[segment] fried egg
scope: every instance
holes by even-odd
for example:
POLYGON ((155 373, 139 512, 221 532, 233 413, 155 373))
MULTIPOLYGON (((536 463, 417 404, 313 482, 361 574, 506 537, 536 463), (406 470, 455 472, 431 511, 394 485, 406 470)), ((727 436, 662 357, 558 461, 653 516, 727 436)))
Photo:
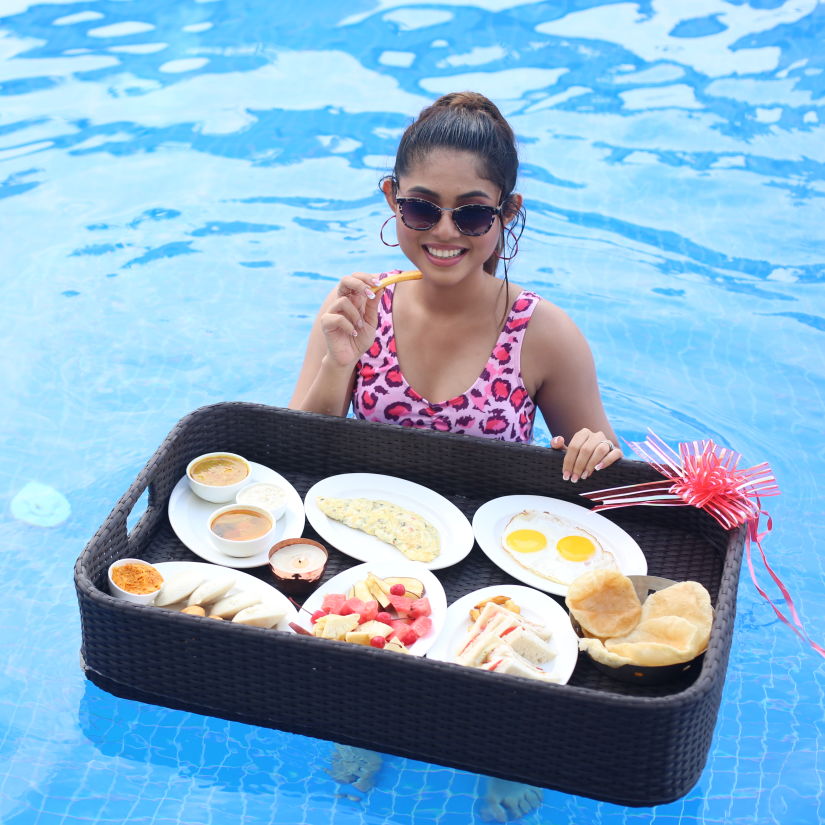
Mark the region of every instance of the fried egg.
POLYGON ((587 531, 564 518, 536 510, 525 510, 511 517, 502 532, 501 541, 504 550, 523 567, 540 577, 567 585, 584 572, 594 569, 618 569, 615 559, 611 553, 603 547, 598 539, 587 531))

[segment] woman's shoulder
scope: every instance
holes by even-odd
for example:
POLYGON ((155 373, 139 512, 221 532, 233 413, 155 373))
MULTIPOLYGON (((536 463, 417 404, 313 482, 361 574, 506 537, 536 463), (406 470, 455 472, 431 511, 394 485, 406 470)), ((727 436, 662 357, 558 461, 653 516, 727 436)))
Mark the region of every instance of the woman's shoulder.
POLYGON ((532 290, 510 283, 511 306, 527 297, 533 306, 530 328, 530 336, 543 338, 569 335, 578 332, 578 327, 566 311, 556 304, 532 290))

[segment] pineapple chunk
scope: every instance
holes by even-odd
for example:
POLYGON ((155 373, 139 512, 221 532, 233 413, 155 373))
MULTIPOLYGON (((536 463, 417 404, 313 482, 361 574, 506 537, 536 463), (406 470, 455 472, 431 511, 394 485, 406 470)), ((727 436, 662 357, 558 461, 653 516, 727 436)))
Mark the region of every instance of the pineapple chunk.
POLYGON ((347 632, 354 630, 359 625, 360 617, 356 614, 351 614, 346 616, 342 616, 335 614, 329 614, 318 620, 315 625, 315 635, 323 638, 339 640, 344 640, 347 632), (327 620, 322 622, 323 618, 327 620))
POLYGON ((367 633, 369 637, 380 636, 386 637, 392 633, 393 629, 390 625, 375 620, 371 620, 360 625, 357 629, 361 632, 367 633))
POLYGON ((366 646, 369 646, 371 637, 369 633, 364 632, 360 630, 355 630, 347 633, 346 632, 345 641, 366 646))

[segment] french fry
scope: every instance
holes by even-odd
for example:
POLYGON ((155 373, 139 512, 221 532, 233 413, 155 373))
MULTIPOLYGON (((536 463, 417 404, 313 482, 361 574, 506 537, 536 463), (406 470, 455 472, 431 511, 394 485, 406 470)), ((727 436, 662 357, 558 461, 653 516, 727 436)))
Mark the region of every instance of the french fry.
POLYGON ((404 271, 387 277, 380 282, 377 286, 373 287, 373 292, 377 294, 383 289, 388 286, 402 281, 422 279, 422 272, 415 270, 412 271, 404 271))

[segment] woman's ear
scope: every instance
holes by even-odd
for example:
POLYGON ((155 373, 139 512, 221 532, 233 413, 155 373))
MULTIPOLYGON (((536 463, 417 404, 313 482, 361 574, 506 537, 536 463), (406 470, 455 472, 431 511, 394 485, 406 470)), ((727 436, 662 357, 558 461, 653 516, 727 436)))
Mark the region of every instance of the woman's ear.
POLYGON ((523 205, 523 197, 518 193, 512 193, 506 200, 503 210, 502 219, 505 225, 510 223, 517 216, 523 205))
POLYGON ((394 178, 388 175, 380 182, 380 187, 384 194, 387 202, 391 209, 395 212, 397 207, 396 198, 396 184, 394 178))

